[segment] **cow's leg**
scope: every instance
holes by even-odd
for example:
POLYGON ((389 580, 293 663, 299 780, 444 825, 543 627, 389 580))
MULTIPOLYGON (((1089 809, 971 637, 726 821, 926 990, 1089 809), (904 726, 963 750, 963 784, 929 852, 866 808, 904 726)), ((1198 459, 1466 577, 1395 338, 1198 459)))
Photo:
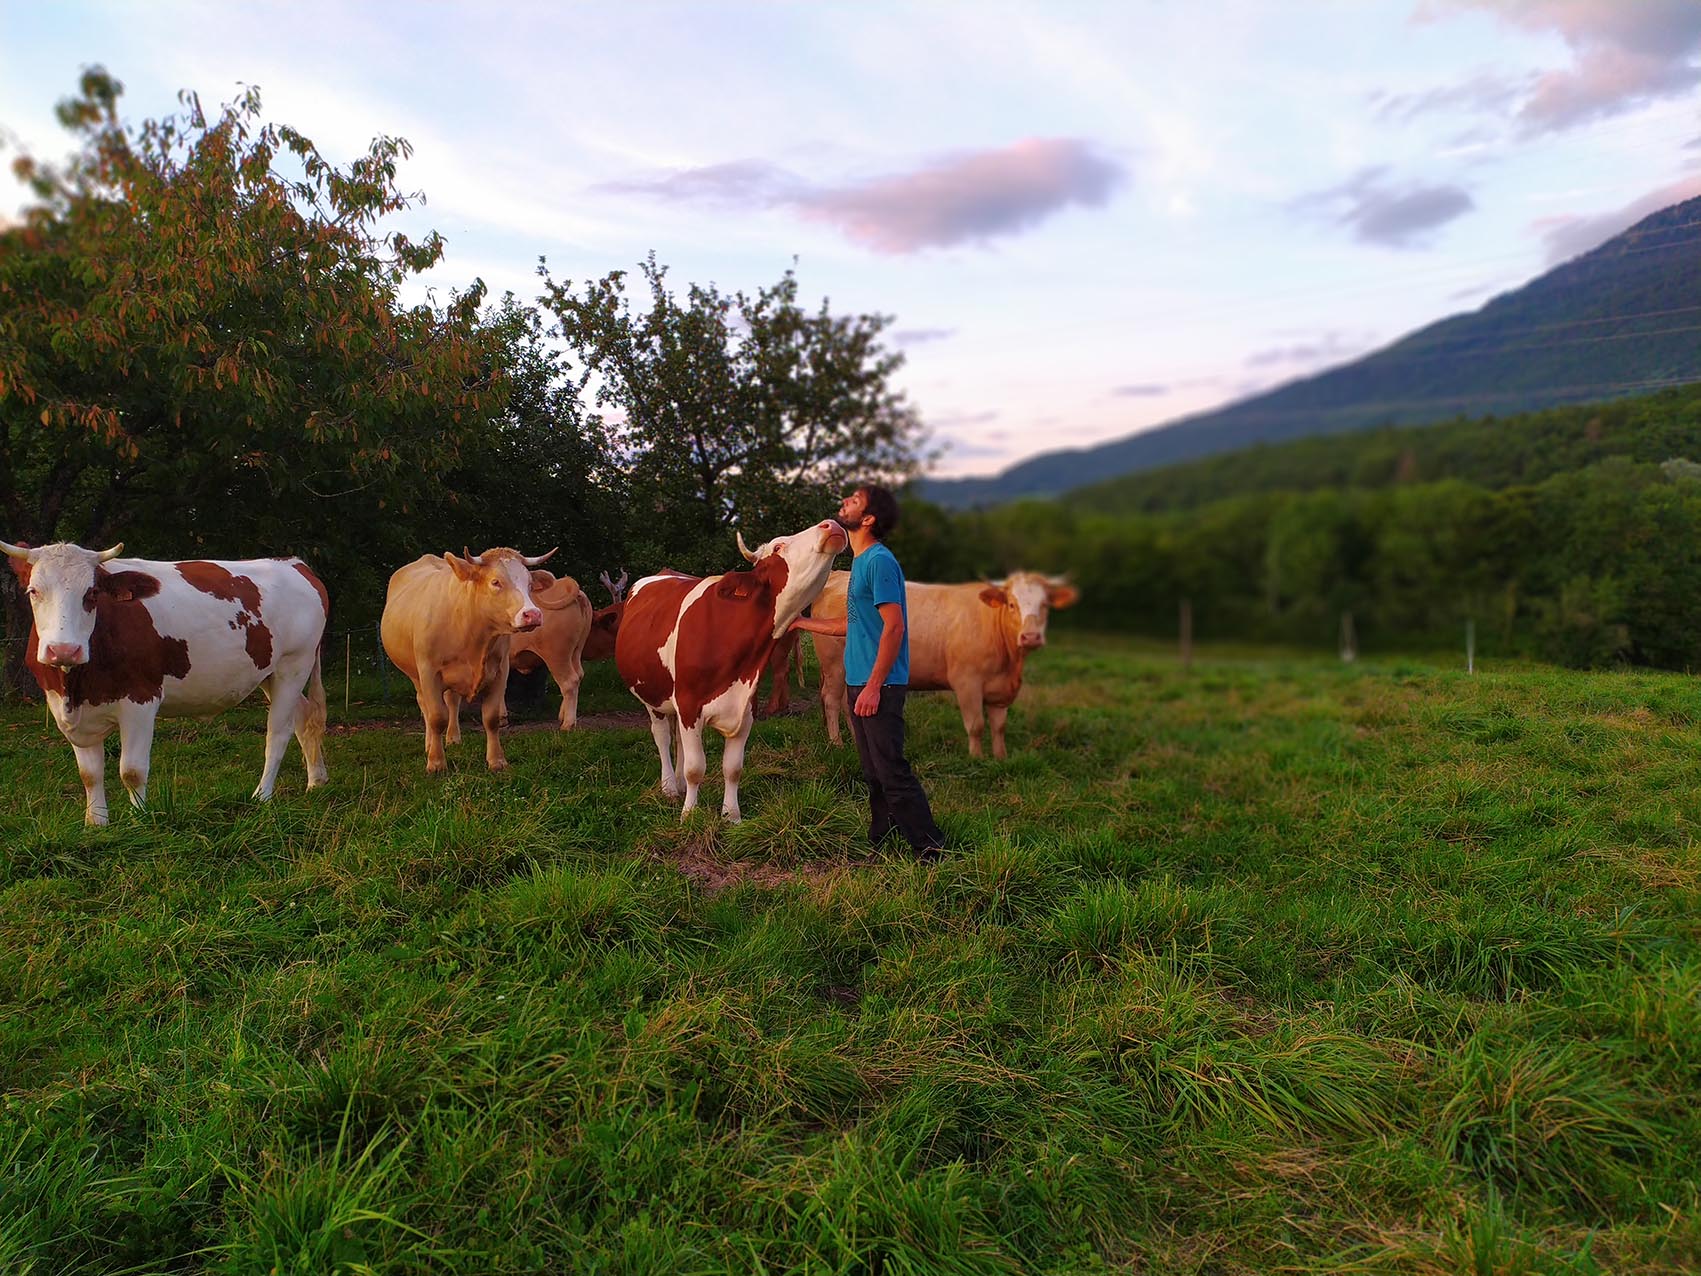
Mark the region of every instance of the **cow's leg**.
POLYGON ((481 715, 486 738, 486 760, 488 769, 494 772, 508 769, 509 765, 502 746, 500 733, 504 720, 506 686, 509 670, 508 656, 504 653, 495 677, 485 688, 481 715))
POLYGON ((951 684, 957 699, 965 730, 967 734, 970 754, 975 757, 983 756, 982 736, 985 724, 983 709, 983 686, 977 681, 965 681, 951 684))
MULTIPOLYGON (((746 744, 753 725, 753 707, 747 706, 738 729, 725 737, 722 766, 724 785, 722 816, 731 823, 741 823, 738 791, 743 769, 746 744)), ((785 676, 784 666, 778 671, 781 679, 785 676)))
POLYGON ((821 699, 828 737, 831 744, 838 747, 842 742, 839 719, 845 707, 846 689, 842 660, 832 661, 822 650, 821 644, 817 643, 816 651, 821 673, 821 699))
POLYGON ((987 705, 986 715, 991 735, 993 756, 998 759, 1004 759, 1007 755, 1005 735, 1008 706, 987 705))
POLYGON ((81 745, 71 743, 76 758, 79 772, 85 791, 85 824, 92 826, 105 826, 108 822, 109 816, 104 787, 104 740, 98 740, 91 744, 81 745))
MULTIPOLYGON (((325 771, 320 749, 324 728, 324 710, 308 699, 303 690, 317 671, 317 655, 316 651, 305 657, 289 657, 279 662, 262 685, 269 702, 264 763, 261 778, 251 796, 262 801, 270 800, 292 734, 296 737, 307 766, 309 787, 324 781, 325 771)), ((323 688, 317 686, 319 701, 322 706, 323 688)))
POLYGON ((661 789, 665 796, 671 799, 679 798, 682 791, 678 780, 673 757, 673 716, 650 708, 649 712, 652 735, 659 753, 661 772, 661 789))
POLYGON ((695 726, 687 727, 681 722, 679 727, 680 749, 683 759, 683 769, 685 785, 685 797, 682 809, 682 818, 689 815, 696 807, 700 788, 706 773, 706 757, 703 742, 703 724, 700 717, 695 726))
POLYGON ((328 782, 328 772, 324 758, 323 745, 326 729, 326 701, 322 678, 320 656, 317 650, 303 687, 298 693, 301 700, 297 710, 296 740, 301 751, 307 774, 307 788, 311 790, 328 782))
POLYGON ((421 709, 425 732, 427 774, 440 774, 447 770, 444 752, 444 733, 449 721, 445 698, 445 690, 435 670, 422 664, 419 670, 419 680, 416 686, 416 697, 421 709))
POLYGON ((443 695, 447 721, 445 745, 458 745, 461 741, 461 711, 463 700, 457 693, 452 690, 445 688, 443 695))
POLYGON ((120 754, 120 778, 126 789, 132 806, 141 809, 145 803, 151 748, 158 708, 158 701, 142 705, 124 704, 119 714, 120 754))
POLYGON ((570 657, 564 676, 556 675, 562 698, 562 702, 559 714, 560 729, 564 731, 571 730, 576 724, 578 699, 583 675, 583 665, 578 652, 570 657))
POLYGON ((269 703, 262 774, 250 797, 262 801, 269 800, 274 790, 277 777, 291 736, 298 727, 302 699, 298 690, 286 689, 287 678, 280 677, 278 669, 261 684, 269 703))

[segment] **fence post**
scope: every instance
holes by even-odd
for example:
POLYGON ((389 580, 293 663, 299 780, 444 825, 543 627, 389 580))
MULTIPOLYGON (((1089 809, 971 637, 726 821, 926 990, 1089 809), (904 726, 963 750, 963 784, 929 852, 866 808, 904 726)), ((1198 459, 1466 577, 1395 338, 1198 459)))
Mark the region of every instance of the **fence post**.
POLYGON ((350 698, 350 686, 352 651, 352 631, 347 631, 345 635, 345 686, 344 707, 345 719, 348 715, 350 698))
POLYGON ((1341 661, 1351 663, 1355 661, 1358 653, 1356 634, 1351 611, 1342 611, 1341 616, 1339 648, 1341 661))
POLYGON ((1192 630, 1192 611, 1190 599, 1183 598, 1180 603, 1179 612, 1179 631, 1180 655, 1183 672, 1190 672, 1192 656, 1193 637, 1192 630))
POLYGON ((1466 638, 1467 672, 1474 675, 1474 649, 1475 643, 1474 618, 1468 618, 1466 622, 1466 638))

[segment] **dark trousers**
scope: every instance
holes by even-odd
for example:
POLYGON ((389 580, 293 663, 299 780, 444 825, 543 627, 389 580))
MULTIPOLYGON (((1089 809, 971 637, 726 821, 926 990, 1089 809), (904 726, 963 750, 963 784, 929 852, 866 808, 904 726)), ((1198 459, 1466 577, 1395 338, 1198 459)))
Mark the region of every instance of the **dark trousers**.
POLYGON ((871 815, 870 840, 877 844, 895 827, 915 851, 943 847, 944 838, 933 818, 927 796, 904 756, 905 725, 904 710, 906 687, 889 685, 882 688, 878 713, 863 718, 853 711, 862 686, 847 686, 850 723, 869 794, 871 815))

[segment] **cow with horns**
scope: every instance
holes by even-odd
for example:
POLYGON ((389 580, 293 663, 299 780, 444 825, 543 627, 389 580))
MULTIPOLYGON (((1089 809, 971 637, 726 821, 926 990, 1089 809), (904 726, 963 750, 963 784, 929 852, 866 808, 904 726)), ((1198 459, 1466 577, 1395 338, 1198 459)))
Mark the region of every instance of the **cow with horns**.
MULTIPOLYGON (((957 700, 972 756, 982 756, 982 736, 989 725, 994 758, 1006 758, 1006 714, 1022 688, 1026 658, 1046 645, 1048 613, 1075 605, 1079 591, 1064 578, 1020 570, 1001 580, 955 584, 906 583, 906 600, 910 626, 910 691, 951 690, 957 700)), ((814 634, 813 639, 821 671, 823 713, 832 744, 840 744, 839 716, 848 710, 843 658, 846 640, 814 634)), ((829 579, 812 614, 817 618, 840 617, 846 614, 849 573, 837 572, 829 579)))
POLYGON ((773 538, 752 552, 739 532, 736 543, 752 569, 702 578, 668 573, 639 580, 627 597, 616 641, 616 663, 623 680, 647 710, 660 759, 662 791, 669 797, 684 795, 682 817, 694 810, 706 771, 703 728, 712 727, 724 736, 722 816, 733 823, 741 819, 738 793, 757 682, 780 637, 823 589, 835 557, 848 547, 848 535, 836 521, 826 520, 797 534, 773 538), (672 756, 677 731, 683 787, 672 756))
POLYGON ((120 558, 122 544, 99 552, 65 542, 32 548, 0 542, 28 598, 33 622, 24 659, 76 757, 85 793, 85 822, 107 824, 104 743, 115 728, 120 736, 120 776, 136 808, 145 800, 156 718, 212 715, 239 703, 260 686, 270 700, 263 771, 253 797, 270 799, 289 739, 294 734, 305 760, 309 790, 327 782, 322 748, 327 712, 319 656, 329 605, 327 590, 300 558, 171 562, 120 558))
POLYGON ((428 775, 446 771, 445 744, 458 744, 460 703, 481 695, 487 766, 494 772, 509 767, 500 740, 512 636, 538 629, 544 617, 532 594, 547 574, 533 571, 557 551, 529 558, 510 548, 491 548, 478 555, 425 555, 395 572, 390 579, 380 627, 382 643, 389 658, 413 683, 425 726, 428 775))

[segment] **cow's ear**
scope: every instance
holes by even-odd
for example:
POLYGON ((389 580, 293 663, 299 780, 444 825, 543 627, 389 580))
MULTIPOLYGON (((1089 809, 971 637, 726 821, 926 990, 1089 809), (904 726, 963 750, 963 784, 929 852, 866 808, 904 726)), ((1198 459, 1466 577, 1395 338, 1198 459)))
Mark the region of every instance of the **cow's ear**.
POLYGON ((477 570, 476 566, 451 552, 446 552, 443 556, 444 561, 450 566, 457 579, 468 580, 473 579, 477 570))
MULTIPOLYGON (((557 579, 552 573, 542 570, 533 570, 529 576, 529 586, 532 591, 541 592, 546 592, 556 585, 557 579)), ((574 589, 567 592, 569 597, 572 592, 576 592, 576 582, 574 589)))
POLYGON ((602 630, 612 633, 617 632, 620 621, 620 611, 610 608, 596 614, 593 618, 593 627, 602 630))
POLYGON ((158 579, 141 571, 109 572, 97 566, 97 590, 119 602, 127 602, 139 598, 149 598, 158 593, 160 587, 158 579))
POLYGON ((1005 605, 1007 601, 1005 591, 1001 588, 989 585, 980 590, 979 599, 988 606, 1001 607, 1005 605))
POLYGON ((1053 609, 1063 609, 1072 606, 1078 601, 1079 593, 1074 585, 1066 583, 1048 585, 1047 596, 1049 606, 1053 609))

